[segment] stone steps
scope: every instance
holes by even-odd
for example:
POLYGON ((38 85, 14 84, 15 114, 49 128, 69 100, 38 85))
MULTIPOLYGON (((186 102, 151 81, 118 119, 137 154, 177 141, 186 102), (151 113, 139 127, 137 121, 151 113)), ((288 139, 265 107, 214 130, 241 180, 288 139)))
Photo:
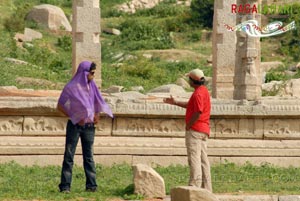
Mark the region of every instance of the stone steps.
MULTIPOLYGON (((185 141, 184 138, 177 138, 167 137, 163 138, 155 137, 139 137, 101 136, 96 136, 94 144, 94 154, 96 162, 104 165, 108 165, 124 163, 131 164, 142 163, 154 166, 158 165, 163 166, 167 166, 174 164, 187 165, 185 141)), ((271 140, 237 139, 208 139, 208 153, 211 164, 218 164, 227 162, 233 162, 237 164, 243 164, 248 161, 255 165, 260 165, 267 162, 282 167, 287 167, 291 165, 296 167, 300 167, 300 140, 271 140)), ((64 151, 65 136, 48 137, 34 136, 0 136, 0 163, 7 162, 13 160, 21 164, 28 165, 38 164, 39 165, 61 165, 62 158, 64 151)), ((81 150, 79 142, 76 154, 76 160, 81 165, 81 150)))

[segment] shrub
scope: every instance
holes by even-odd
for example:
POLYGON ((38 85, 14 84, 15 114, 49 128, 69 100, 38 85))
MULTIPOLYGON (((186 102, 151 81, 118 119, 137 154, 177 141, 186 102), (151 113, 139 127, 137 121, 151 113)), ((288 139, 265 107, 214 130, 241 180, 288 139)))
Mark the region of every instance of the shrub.
POLYGON ((192 0, 191 5, 191 22, 197 25, 204 26, 202 27, 212 28, 213 24, 214 3, 214 0, 192 0))
POLYGON ((100 1, 101 13, 101 17, 104 18, 113 17, 117 17, 121 16, 126 15, 126 13, 119 11, 115 8, 115 6, 123 3, 127 2, 127 0, 102 0, 100 1))
POLYGON ((299 31, 300 23, 300 4, 293 4, 292 7, 293 12, 294 13, 290 14, 289 18, 284 21, 288 23, 295 21, 297 29, 284 33, 284 35, 280 36, 281 47, 280 52, 281 53, 287 56, 291 56, 293 60, 294 61, 299 62, 300 58, 300 53, 299 55, 300 49, 300 29, 299 31))
POLYGON ((63 36, 59 38, 58 38, 57 42, 57 46, 61 48, 65 51, 71 51, 72 47, 72 38, 69 36, 65 35, 63 36))
POLYGON ((32 3, 27 3, 25 0, 24 2, 13 4, 18 6, 12 7, 13 9, 12 15, 5 19, 4 20, 4 28, 10 32, 14 32, 23 31, 25 27, 25 20, 24 20, 27 13, 28 13, 32 6, 32 3))
POLYGON ((142 9, 137 11, 134 15, 137 16, 150 16, 159 18, 172 17, 184 14, 185 13, 189 12, 190 9, 184 6, 180 6, 172 4, 169 2, 164 2, 164 1, 152 8, 148 9, 142 9))
POLYGON ((190 28, 189 24, 187 23, 189 19, 189 16, 185 14, 175 17, 173 17, 165 19, 165 26, 167 30, 167 31, 172 32, 184 32, 190 28))
POLYGON ((122 33, 120 39, 116 42, 119 42, 126 46, 126 49, 132 50, 147 49, 166 49, 174 47, 174 45, 169 34, 163 25, 152 20, 142 20, 138 21, 129 19, 121 24, 121 29, 122 33))

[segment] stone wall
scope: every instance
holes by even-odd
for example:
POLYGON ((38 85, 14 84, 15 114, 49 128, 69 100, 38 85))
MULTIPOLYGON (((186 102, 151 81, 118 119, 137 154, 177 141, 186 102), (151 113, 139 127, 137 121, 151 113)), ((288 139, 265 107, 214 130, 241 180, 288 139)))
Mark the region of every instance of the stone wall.
MULTIPOLYGON (((248 101, 212 100, 211 131, 211 136, 208 142, 209 156, 212 164, 230 161, 240 164, 249 161, 254 164, 260 164, 266 162, 281 166, 300 166, 300 126, 299 122, 300 114, 300 99, 288 99, 274 100, 265 98, 259 101, 248 101)), ((107 165, 124 162, 129 164, 144 163, 154 166, 158 164, 164 166, 172 164, 187 164, 184 137, 184 109, 169 105, 163 104, 161 99, 137 99, 133 101, 128 101, 115 97, 106 97, 107 102, 111 105, 115 115, 114 119, 103 116, 96 129, 95 150, 95 162, 107 165)), ((66 118, 57 113, 56 109, 57 97, 0 97, 0 162, 4 163, 13 160, 25 165, 60 165, 63 157, 65 134, 66 118)), ((76 163, 81 164, 81 149, 77 148, 76 163)))

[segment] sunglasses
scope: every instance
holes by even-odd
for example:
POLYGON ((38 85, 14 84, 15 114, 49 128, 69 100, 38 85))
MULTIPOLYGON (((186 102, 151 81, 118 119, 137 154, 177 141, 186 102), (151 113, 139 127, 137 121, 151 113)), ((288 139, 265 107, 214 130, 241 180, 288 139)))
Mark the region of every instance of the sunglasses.
POLYGON ((89 73, 92 75, 96 74, 95 73, 95 71, 90 71, 89 73))

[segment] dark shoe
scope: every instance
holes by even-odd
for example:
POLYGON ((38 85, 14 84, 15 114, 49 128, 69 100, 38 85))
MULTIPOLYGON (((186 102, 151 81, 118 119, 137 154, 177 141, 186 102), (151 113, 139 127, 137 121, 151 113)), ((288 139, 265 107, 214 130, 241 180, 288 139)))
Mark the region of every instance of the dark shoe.
POLYGON ((60 192, 62 193, 69 194, 70 193, 70 189, 61 189, 60 192))
POLYGON ((86 192, 96 192, 97 190, 97 188, 86 188, 86 192))

